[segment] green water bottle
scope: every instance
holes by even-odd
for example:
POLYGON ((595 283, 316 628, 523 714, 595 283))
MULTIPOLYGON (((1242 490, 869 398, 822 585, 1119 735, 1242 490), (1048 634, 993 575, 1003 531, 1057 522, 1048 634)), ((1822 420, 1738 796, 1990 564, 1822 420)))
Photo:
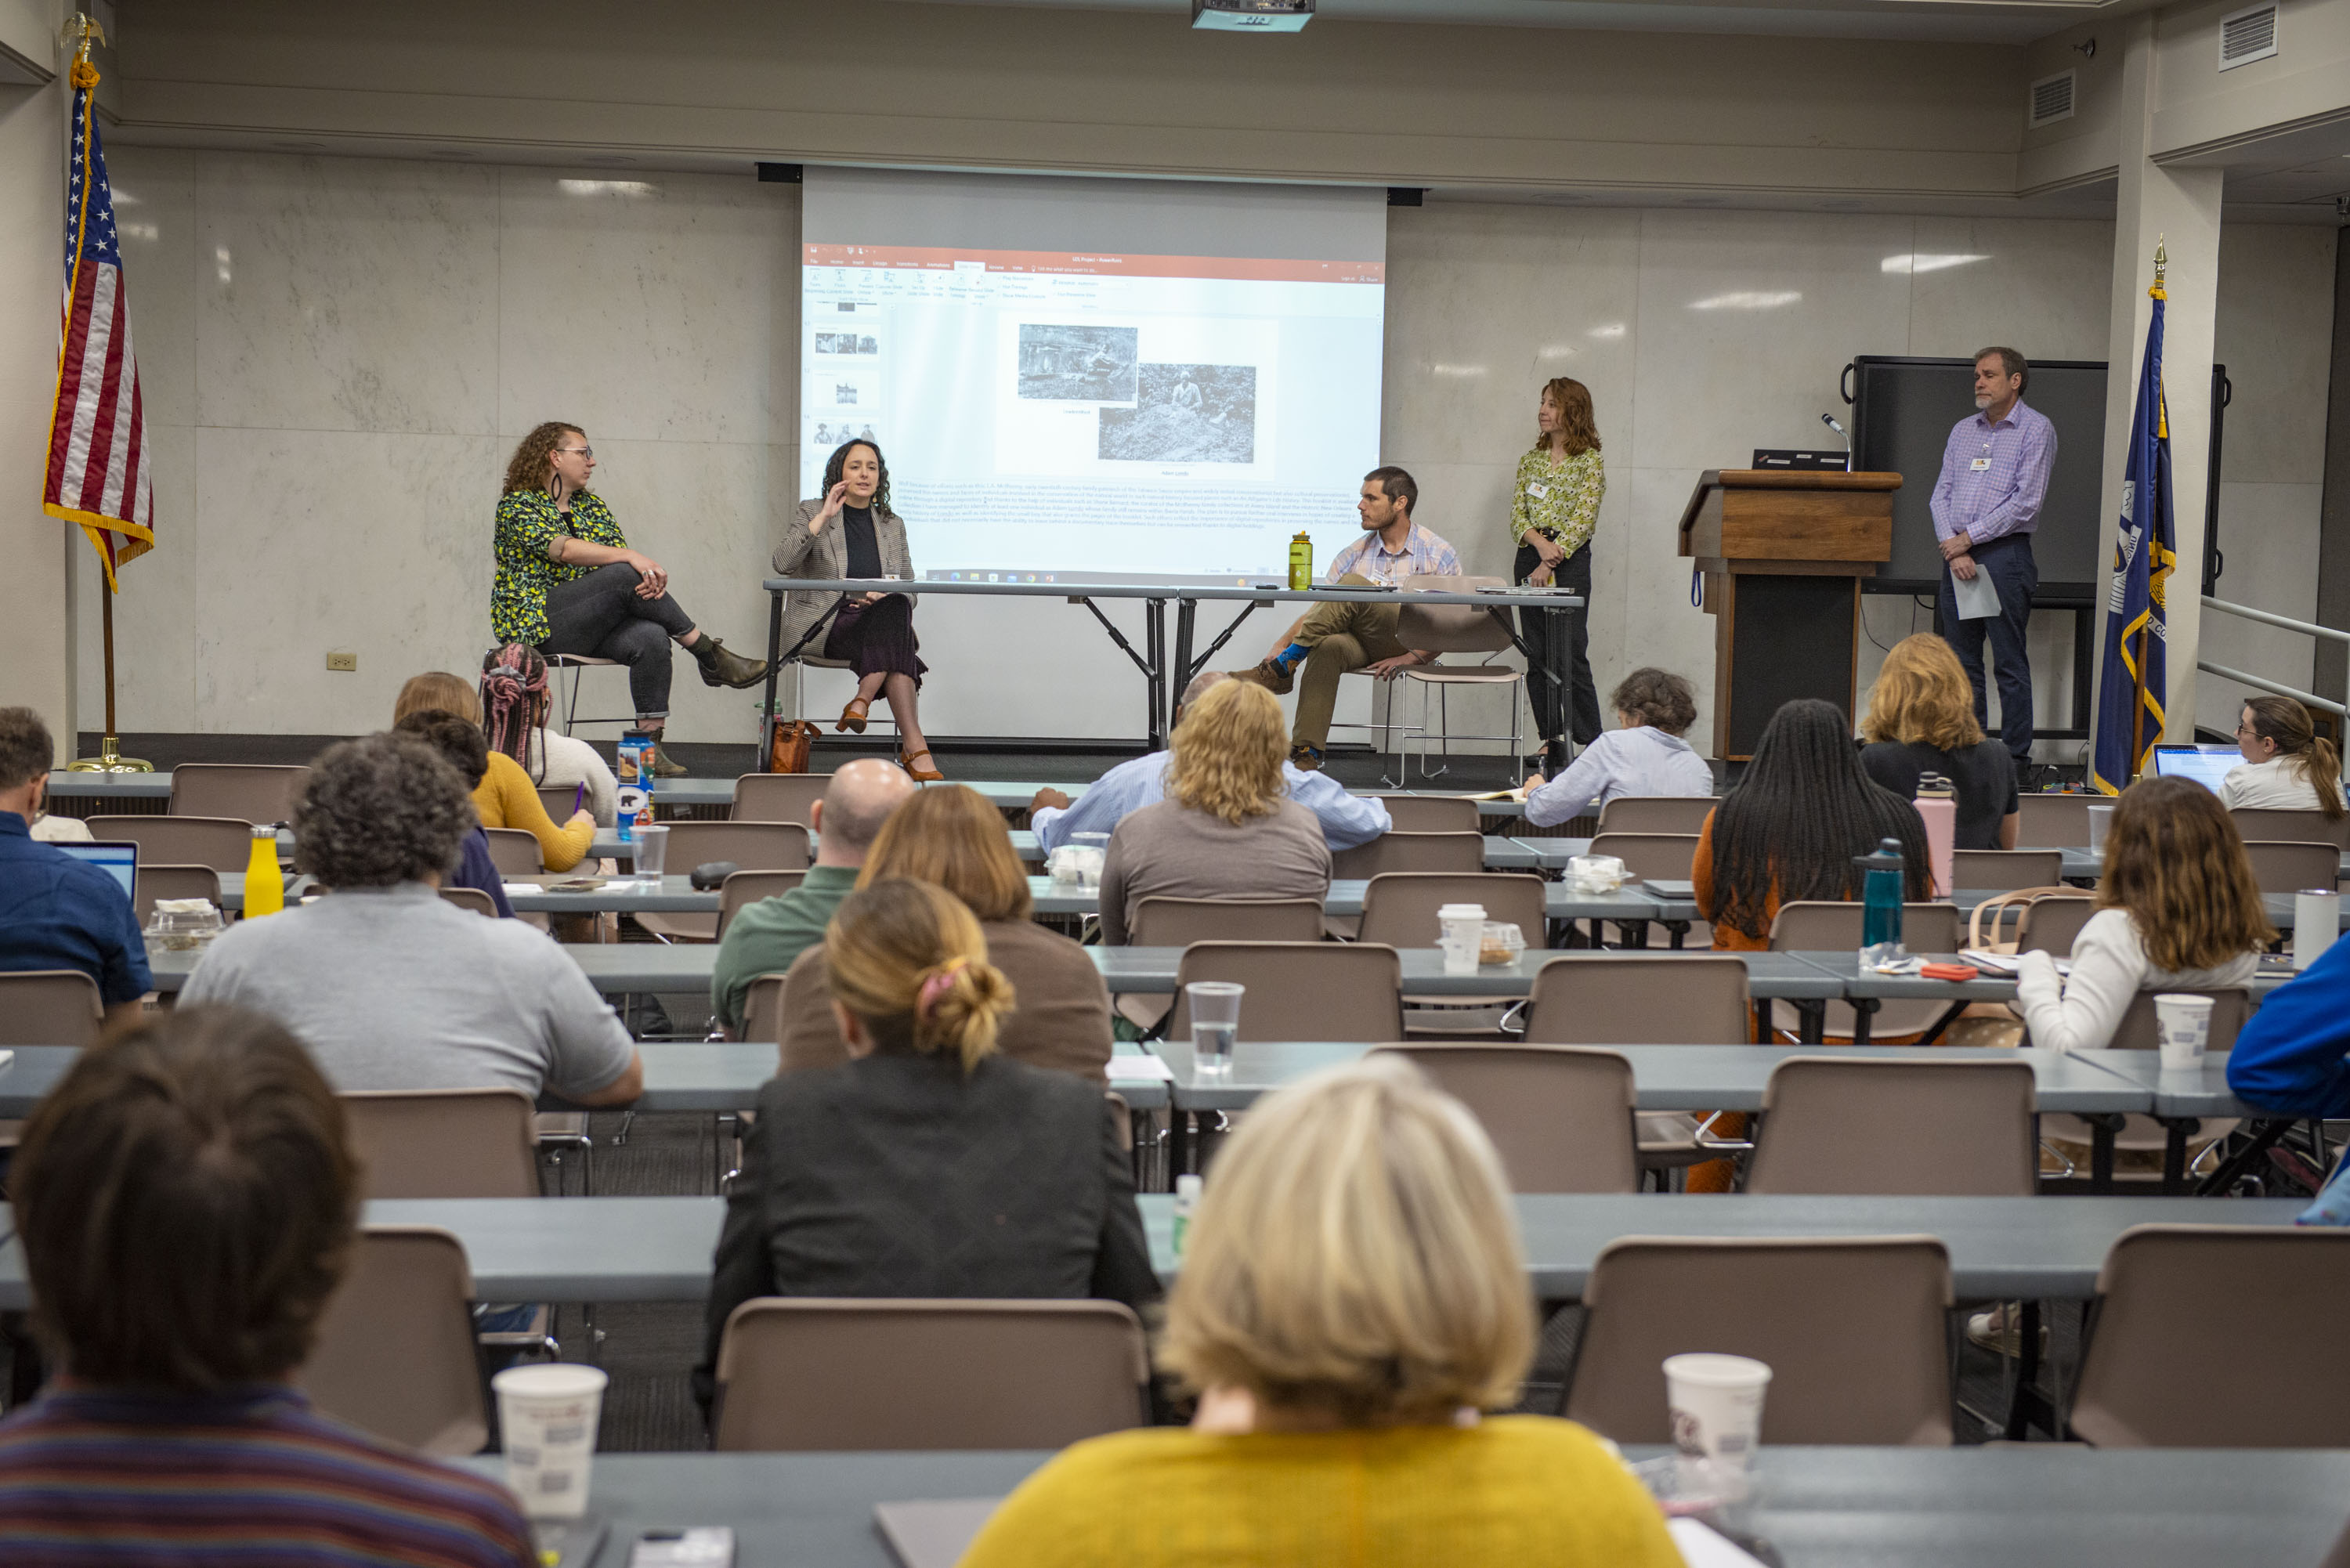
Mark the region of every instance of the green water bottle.
POLYGON ((1187 1247, 1189 1228, 1202 1189, 1202 1178, 1196 1174, 1186 1174, 1177 1177, 1171 1238, 1172 1251, 1179 1263, 1183 1257, 1187 1247))
POLYGON ((1309 534, 1300 530, 1290 542, 1288 558, 1288 586, 1291 590, 1305 590, 1312 587, 1314 576, 1313 547, 1309 534))

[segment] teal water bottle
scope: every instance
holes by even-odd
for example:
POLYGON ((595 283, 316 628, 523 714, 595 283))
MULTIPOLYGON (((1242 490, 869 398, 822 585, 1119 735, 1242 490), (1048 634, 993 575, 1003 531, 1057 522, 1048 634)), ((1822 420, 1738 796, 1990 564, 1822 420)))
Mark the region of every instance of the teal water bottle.
POLYGON ((1878 849, 1873 854, 1855 857, 1855 864, 1863 869, 1863 915, 1862 946, 1863 958, 1898 954, 1902 939, 1902 917, 1904 896, 1904 863, 1900 841, 1888 837, 1881 840, 1878 849))

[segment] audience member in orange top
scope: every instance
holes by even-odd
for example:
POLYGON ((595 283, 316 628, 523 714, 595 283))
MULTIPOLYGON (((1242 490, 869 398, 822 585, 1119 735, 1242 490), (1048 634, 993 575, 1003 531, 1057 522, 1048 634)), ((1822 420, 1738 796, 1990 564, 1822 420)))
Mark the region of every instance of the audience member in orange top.
MULTIPOLYGON (((549 816, 529 774, 514 757, 495 751, 489 753, 488 769, 472 796, 484 828, 516 828, 529 831, 538 842, 544 865, 549 872, 567 871, 577 866, 592 845, 596 830, 595 817, 587 810, 575 811, 559 828, 549 816)), ((403 686, 395 702, 394 725, 417 711, 439 709, 478 725, 482 715, 473 684, 443 670, 413 676, 403 686)))

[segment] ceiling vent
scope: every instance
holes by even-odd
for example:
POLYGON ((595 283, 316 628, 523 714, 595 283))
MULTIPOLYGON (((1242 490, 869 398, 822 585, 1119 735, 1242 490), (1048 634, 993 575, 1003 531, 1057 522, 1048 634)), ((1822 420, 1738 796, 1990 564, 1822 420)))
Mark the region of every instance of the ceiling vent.
POLYGON ((2272 3, 2235 12, 2220 18, 2218 69, 2224 70, 2277 55, 2277 5, 2272 3))
POLYGON ((2030 87, 2027 111, 2027 129, 2036 129, 2074 117, 2075 110, 2076 73, 2071 69, 2033 82, 2030 87))

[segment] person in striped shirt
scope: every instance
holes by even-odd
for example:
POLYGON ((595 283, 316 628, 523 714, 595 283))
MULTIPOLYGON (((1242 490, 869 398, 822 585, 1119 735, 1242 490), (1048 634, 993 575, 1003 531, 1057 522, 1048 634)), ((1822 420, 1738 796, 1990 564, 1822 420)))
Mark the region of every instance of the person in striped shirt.
POLYGON ((376 1438, 316 1410, 289 1380, 305 1360, 354 1242, 359 1179, 339 1103, 296 1038, 260 1013, 198 1005, 166 1014, 82 1055, 29 1121, 10 1179, 12 1204, 34 1299, 32 1324, 55 1374, 42 1396, 0 1422, 0 1561, 16 1568, 131 1564, 194 1568, 265 1563, 276 1568, 529 1568, 535 1552, 515 1499, 501 1487, 376 1438))

